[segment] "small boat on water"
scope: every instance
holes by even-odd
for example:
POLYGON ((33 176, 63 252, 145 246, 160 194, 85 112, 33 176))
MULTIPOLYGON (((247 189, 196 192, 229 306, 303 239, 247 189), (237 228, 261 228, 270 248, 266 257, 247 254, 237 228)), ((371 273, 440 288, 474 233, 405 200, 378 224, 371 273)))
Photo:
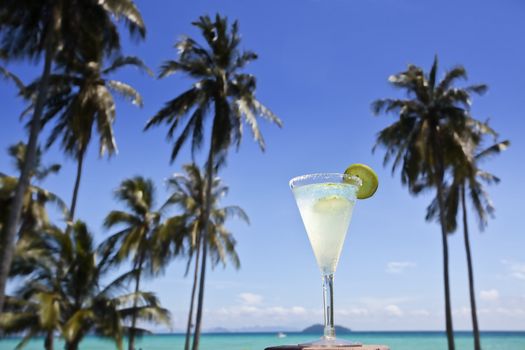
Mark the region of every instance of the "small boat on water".
POLYGON ((287 335, 286 334, 282 332, 278 332, 277 337, 280 338, 285 338, 287 335))

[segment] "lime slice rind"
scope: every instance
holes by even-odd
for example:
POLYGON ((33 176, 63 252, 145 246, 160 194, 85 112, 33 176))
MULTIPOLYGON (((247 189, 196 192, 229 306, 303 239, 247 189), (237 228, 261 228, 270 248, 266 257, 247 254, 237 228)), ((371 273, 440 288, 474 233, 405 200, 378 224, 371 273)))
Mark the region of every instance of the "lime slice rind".
POLYGON ((362 164, 352 164, 346 169, 345 174, 359 178, 362 182, 362 184, 359 188, 357 195, 357 199, 365 199, 370 197, 374 195, 377 190, 378 186, 378 179, 377 175, 372 168, 366 165, 362 164))

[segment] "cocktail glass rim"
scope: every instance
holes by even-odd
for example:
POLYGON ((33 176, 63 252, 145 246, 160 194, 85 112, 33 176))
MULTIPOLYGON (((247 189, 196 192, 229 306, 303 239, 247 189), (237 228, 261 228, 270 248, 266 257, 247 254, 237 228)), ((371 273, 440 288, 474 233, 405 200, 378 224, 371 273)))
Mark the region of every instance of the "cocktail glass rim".
POLYGON ((349 185, 353 185, 359 188, 362 184, 362 180, 358 177, 353 175, 349 175, 344 173, 314 173, 297 176, 294 177, 289 180, 289 186, 291 190, 295 188, 312 184, 331 183, 340 183, 349 185), (312 181, 307 183, 295 184, 296 182, 320 178, 318 179, 333 177, 335 181, 338 177, 340 182, 332 181, 325 181, 327 180, 319 181, 312 181), (350 181, 346 182, 344 181, 345 179, 350 181))

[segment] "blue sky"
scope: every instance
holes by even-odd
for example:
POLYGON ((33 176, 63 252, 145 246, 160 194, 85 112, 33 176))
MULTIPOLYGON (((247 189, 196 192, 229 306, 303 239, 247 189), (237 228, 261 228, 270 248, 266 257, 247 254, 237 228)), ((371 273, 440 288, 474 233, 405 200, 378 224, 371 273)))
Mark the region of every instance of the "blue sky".
MULTIPOLYGON (((243 47, 257 52, 260 59, 246 68, 258 78, 257 97, 284 120, 283 129, 261 122, 268 149, 262 154, 247 132, 239 153, 232 150, 221 176, 231 191, 223 203, 241 205, 251 217, 251 226, 232 221, 229 228, 236 234, 242 270, 218 267, 208 275, 205 305, 205 329, 219 326, 233 328, 276 325, 297 329, 322 321, 320 276, 288 184, 290 177, 313 172, 342 172, 350 163, 367 163, 377 170, 381 187, 372 199, 358 202, 336 276, 336 323, 358 330, 436 330, 444 328, 441 246, 438 225, 424 222, 425 209, 431 197, 412 198, 396 176, 382 166, 382 152, 370 153, 377 132, 394 120, 393 116, 372 117, 369 104, 375 99, 400 95, 387 84, 388 75, 403 71, 410 62, 428 69, 435 54, 439 54, 441 78, 445 69, 460 63, 467 68, 470 83, 486 82, 491 88, 485 96, 474 99, 473 114, 480 119, 490 118, 492 126, 513 144, 504 154, 487 162, 485 168, 501 177, 502 183, 489 189, 498 211, 482 234, 471 219, 471 237, 476 276, 476 292, 481 330, 525 329, 525 237, 521 228, 523 188, 525 72, 525 47, 523 43, 525 4, 517 0, 494 2, 464 1, 355 1, 331 0, 155 2, 136 0, 148 27, 148 39, 142 44, 124 40, 124 53, 139 56, 156 72, 163 61, 177 55, 173 45, 182 33, 199 38, 190 23, 200 15, 219 13, 240 21, 243 47)), ((104 216, 117 206, 110 193, 122 179, 139 174, 153 178, 158 187, 159 203, 167 196, 162 182, 190 159, 188 148, 174 164, 169 164, 170 147, 162 127, 143 134, 144 123, 168 100, 189 87, 191 80, 177 75, 158 82, 129 68, 116 77, 134 85, 145 98, 142 110, 118 100, 116 130, 119 155, 110 160, 98 159, 95 143, 89 150, 77 211, 80 219, 86 220, 100 242, 108 233, 100 227, 104 216)), ((163 303, 173 312, 173 329, 184 328, 191 282, 183 277, 184 260, 175 261, 161 278, 145 282, 146 287, 158 293, 163 303)), ((462 235, 457 233, 449 238, 452 298, 455 329, 470 329, 465 258, 462 235)), ((0 81, 2 124, 0 131, 0 171, 11 172, 11 165, 4 150, 11 144, 26 137, 17 117, 23 107, 11 86, 0 81)), ((46 161, 63 163, 61 174, 46 181, 45 186, 69 201, 76 166, 53 147, 46 155, 46 161)), ((39 68, 25 63, 8 66, 28 82, 39 73, 39 68)))

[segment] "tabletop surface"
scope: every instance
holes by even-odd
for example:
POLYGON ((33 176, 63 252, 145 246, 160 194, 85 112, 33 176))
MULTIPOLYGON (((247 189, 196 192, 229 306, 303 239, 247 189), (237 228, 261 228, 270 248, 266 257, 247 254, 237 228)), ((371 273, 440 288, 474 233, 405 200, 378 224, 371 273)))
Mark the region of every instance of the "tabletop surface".
POLYGON ((291 345, 286 345, 271 347, 266 348, 265 350, 343 350, 341 349, 348 350, 389 350, 389 347, 384 345, 367 345, 363 344, 359 345, 344 347, 323 347, 291 345))

